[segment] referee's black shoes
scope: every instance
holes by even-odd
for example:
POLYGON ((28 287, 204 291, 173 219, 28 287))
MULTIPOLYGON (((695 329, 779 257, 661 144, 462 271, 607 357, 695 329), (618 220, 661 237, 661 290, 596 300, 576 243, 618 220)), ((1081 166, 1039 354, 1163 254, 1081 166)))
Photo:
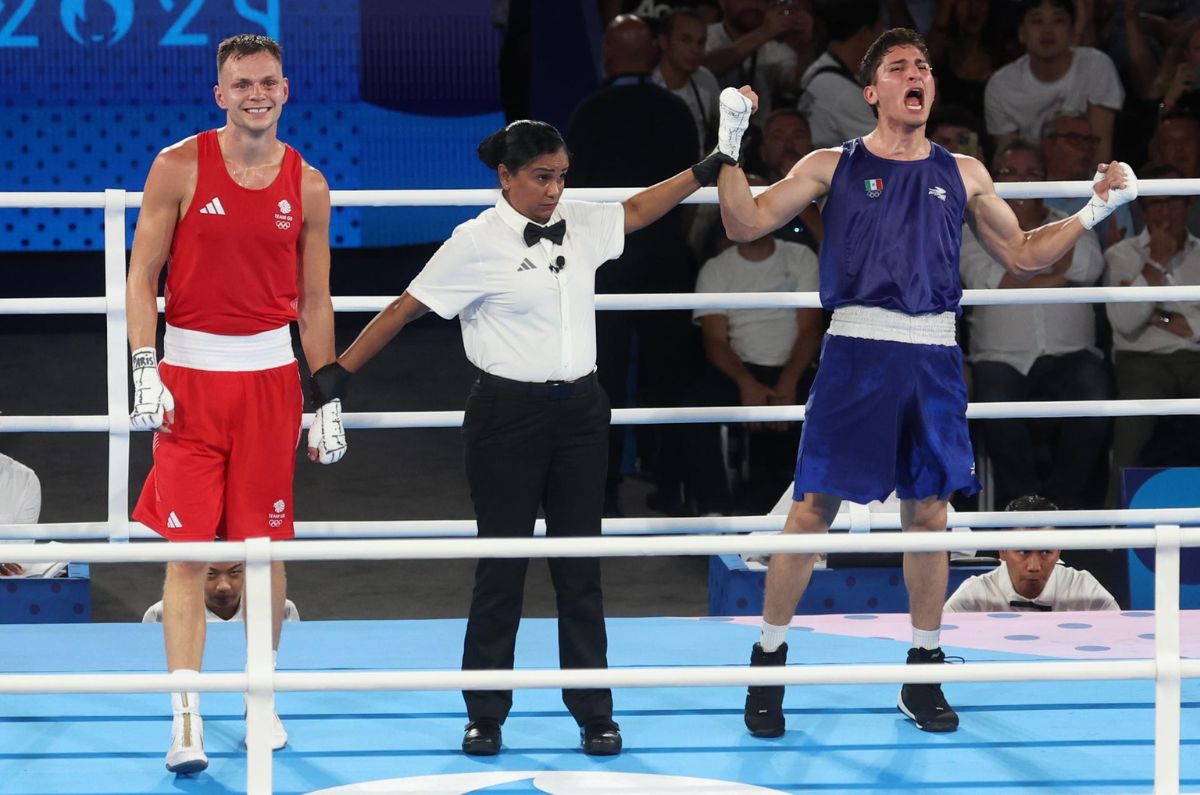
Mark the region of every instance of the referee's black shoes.
MULTIPOLYGON (((921 730, 940 733, 956 731, 960 722, 958 716, 945 699, 939 684, 903 684, 898 699, 898 707, 900 711, 914 721, 921 730)), ((907 657, 906 664, 942 664, 946 662, 946 656, 940 648, 932 650, 910 648, 907 657)))
POLYGON ((585 754, 596 756, 612 756, 620 754, 622 750, 622 739, 618 725, 610 720, 599 719, 591 721, 580 728, 581 746, 585 754))
MULTIPOLYGON (((749 686, 747 695, 744 713, 745 724, 752 735, 761 738, 774 738, 783 735, 785 731, 785 721, 783 706, 785 687, 781 685, 772 686, 749 686)), ((750 663, 752 667, 765 666, 782 666, 786 664, 788 646, 785 642, 773 652, 765 652, 759 643, 755 643, 753 649, 750 663)))
POLYGON ((474 756, 489 756, 498 754, 501 747, 501 729, 499 724, 494 721, 481 720, 473 722, 467 724, 462 744, 463 753, 474 756))

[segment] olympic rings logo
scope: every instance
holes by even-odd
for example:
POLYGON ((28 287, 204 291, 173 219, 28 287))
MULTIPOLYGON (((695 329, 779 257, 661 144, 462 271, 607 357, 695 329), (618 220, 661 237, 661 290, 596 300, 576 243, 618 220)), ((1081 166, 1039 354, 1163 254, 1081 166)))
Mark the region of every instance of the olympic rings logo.
POLYGON ((275 223, 278 229, 283 230, 289 229, 291 225, 291 221, 285 221, 277 220, 275 223))

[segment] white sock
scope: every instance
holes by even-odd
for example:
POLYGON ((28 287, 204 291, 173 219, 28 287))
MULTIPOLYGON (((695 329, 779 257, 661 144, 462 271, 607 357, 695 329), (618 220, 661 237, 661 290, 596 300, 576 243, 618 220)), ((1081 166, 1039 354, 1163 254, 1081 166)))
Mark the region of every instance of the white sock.
MULTIPOLYGON (((200 708, 200 700, 199 693, 195 692, 172 692, 171 697, 173 715, 179 715, 186 712, 194 714, 199 714, 200 708)), ((197 671, 189 669, 177 669, 171 673, 198 673, 197 671)))
POLYGON ((924 630, 914 627, 912 628, 913 646, 918 649, 933 650, 939 648, 940 642, 940 628, 935 630, 924 630))
POLYGON ((767 653, 776 652, 786 639, 788 629, 788 625, 773 625, 763 620, 761 627, 761 632, 760 645, 763 651, 767 653))

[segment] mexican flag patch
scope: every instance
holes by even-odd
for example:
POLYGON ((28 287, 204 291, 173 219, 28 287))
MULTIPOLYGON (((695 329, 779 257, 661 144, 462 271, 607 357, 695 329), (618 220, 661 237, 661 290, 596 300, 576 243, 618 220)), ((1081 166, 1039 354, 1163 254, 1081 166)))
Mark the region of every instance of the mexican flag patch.
POLYGON ((868 196, 872 198, 876 198, 880 196, 883 190, 883 181, 879 179, 864 180, 864 188, 868 196))

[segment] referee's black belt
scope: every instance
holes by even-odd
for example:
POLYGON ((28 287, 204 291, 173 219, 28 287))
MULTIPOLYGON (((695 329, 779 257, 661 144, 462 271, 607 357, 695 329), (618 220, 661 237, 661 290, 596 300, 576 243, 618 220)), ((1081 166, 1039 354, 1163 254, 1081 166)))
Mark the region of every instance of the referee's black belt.
POLYGON ((561 400, 591 393, 596 387, 597 381, 595 371, 573 381, 528 382, 515 380, 480 371, 478 383, 485 388, 501 392, 526 395, 553 400, 561 400))

